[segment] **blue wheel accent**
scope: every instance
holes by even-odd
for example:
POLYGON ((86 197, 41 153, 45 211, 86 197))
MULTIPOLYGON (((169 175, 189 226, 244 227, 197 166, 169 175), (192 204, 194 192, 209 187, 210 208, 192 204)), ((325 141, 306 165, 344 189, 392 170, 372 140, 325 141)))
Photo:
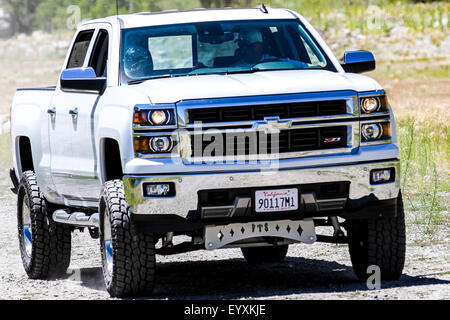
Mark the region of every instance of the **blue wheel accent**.
POLYGON ((29 257, 31 257, 32 251, 32 230, 31 226, 32 224, 31 217, 31 213, 29 207, 28 200, 29 202, 28 196, 25 195, 23 200, 22 209, 22 227, 23 235, 22 235, 26 253, 29 257))
POLYGON ((108 268, 109 271, 112 272, 113 262, 113 254, 112 245, 111 241, 105 241, 104 245, 105 245, 106 260, 108 268))
POLYGON ((29 227, 27 226, 28 227, 24 227, 24 231, 25 239, 31 243, 32 243, 32 235, 29 227))

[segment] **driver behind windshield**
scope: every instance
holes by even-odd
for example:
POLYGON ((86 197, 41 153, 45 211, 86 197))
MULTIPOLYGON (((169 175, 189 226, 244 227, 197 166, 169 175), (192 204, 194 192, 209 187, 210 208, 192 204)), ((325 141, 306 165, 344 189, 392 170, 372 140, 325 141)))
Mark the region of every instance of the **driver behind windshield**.
POLYGON ((287 58, 282 58, 271 56, 264 52, 263 36, 261 32, 257 29, 247 29, 240 32, 238 41, 241 47, 239 54, 240 60, 233 64, 232 67, 239 67, 251 69, 255 66, 260 63, 271 61, 283 61, 292 63, 299 68, 307 68, 308 64, 298 61, 287 58))

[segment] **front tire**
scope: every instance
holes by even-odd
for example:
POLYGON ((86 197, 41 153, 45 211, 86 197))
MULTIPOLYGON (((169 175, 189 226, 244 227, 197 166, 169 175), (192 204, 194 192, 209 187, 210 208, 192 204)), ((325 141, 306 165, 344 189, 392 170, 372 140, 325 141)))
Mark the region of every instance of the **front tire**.
POLYGON ((17 214, 18 226, 19 244, 23 266, 29 278, 34 279, 44 279, 64 274, 69 266, 70 262, 71 248, 71 230, 64 226, 54 223, 48 216, 47 209, 48 205, 38 186, 35 175, 31 170, 24 173, 19 185, 17 214))
POLYGON ((347 221, 347 229, 349 244, 349 250, 354 271, 360 281, 366 281, 369 276, 367 270, 369 266, 379 266, 382 280, 398 280, 402 274, 404 266, 406 249, 405 218, 401 192, 397 200, 397 217, 393 218, 384 218, 367 220, 351 221, 347 221))
POLYGON ((113 180, 105 183, 101 197, 100 204, 100 242, 103 272, 105 283, 107 290, 112 297, 121 297, 150 295, 153 291, 155 280, 155 267, 156 263, 155 254, 155 246, 153 236, 140 234, 136 230, 130 220, 130 208, 125 199, 123 183, 121 180, 113 180))
POLYGON ((241 248, 243 255, 247 262, 251 264, 272 263, 276 263, 284 261, 288 251, 288 245, 282 245, 284 246, 262 247, 257 247, 241 248))

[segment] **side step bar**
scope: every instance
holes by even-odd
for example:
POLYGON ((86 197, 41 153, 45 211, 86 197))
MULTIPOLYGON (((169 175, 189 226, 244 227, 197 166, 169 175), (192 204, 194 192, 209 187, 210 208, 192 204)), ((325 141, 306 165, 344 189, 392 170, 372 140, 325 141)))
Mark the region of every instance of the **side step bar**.
POLYGON ((97 228, 99 227, 99 213, 95 213, 89 216, 86 213, 80 212, 69 213, 68 211, 64 210, 58 210, 53 213, 53 220, 58 223, 70 225, 78 227, 82 227, 97 228))

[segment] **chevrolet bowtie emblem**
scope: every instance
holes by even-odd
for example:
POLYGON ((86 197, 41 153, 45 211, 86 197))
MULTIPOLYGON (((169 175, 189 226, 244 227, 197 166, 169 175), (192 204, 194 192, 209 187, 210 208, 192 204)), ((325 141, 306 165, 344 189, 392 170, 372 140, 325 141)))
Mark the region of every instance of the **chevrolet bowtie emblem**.
POLYGON ((283 129, 287 129, 291 128, 292 124, 292 120, 282 120, 281 121, 279 117, 266 117, 263 121, 257 122, 254 124, 253 129, 255 129, 259 131, 263 131, 267 134, 271 134, 278 133, 283 129))

